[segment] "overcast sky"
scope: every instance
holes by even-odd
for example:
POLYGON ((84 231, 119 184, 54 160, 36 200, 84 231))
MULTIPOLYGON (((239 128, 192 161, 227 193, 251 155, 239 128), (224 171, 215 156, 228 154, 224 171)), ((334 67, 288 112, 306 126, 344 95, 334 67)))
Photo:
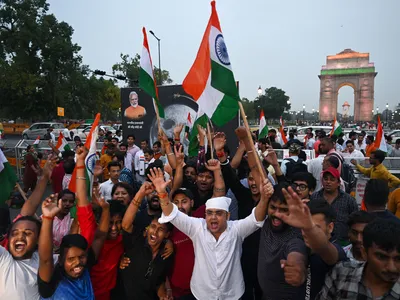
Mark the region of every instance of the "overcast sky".
MULTIPOLYGON (((400 0, 337 0, 333 1, 311 0, 246 0, 217 0, 217 10, 236 80, 240 81, 240 95, 253 100, 257 95, 258 86, 265 88, 275 86, 286 91, 292 102, 292 109, 301 110, 304 103, 308 112, 313 108, 318 109, 319 93, 319 80, 317 76, 320 72, 321 66, 326 64, 326 56, 336 54, 347 48, 360 52, 370 52, 370 61, 374 62, 378 74, 375 81, 375 107, 379 106, 382 111, 388 101, 391 109, 400 102, 398 77, 400 49, 400 19, 398 15, 400 8, 400 0)), ((51 12, 61 21, 66 21, 75 29, 73 40, 82 47, 81 53, 84 63, 89 65, 91 69, 100 69, 111 73, 111 66, 119 61, 120 52, 132 55, 141 52, 142 38, 141 27, 145 26, 161 38, 161 67, 168 70, 174 83, 181 84, 193 62, 210 15, 210 0, 70 0, 66 1, 48 0, 51 12)), ((339 99, 339 107, 347 100, 353 107, 353 88, 345 87, 340 90, 339 99)), ((153 36, 148 36, 154 64, 158 66, 157 43, 153 36)))

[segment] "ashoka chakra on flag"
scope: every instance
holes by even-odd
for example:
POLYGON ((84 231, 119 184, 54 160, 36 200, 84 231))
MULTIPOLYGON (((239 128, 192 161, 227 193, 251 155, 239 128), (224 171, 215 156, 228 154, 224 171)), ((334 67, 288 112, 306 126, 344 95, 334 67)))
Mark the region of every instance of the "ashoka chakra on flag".
POLYGON ((220 62, 225 65, 230 65, 230 62, 228 53, 227 48, 224 41, 222 34, 218 34, 216 37, 215 42, 215 51, 220 62))

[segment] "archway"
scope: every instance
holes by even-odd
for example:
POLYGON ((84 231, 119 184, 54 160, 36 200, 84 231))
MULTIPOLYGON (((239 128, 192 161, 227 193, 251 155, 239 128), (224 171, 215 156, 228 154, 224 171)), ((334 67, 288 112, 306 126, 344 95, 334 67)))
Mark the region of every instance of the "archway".
POLYGON ((354 90, 354 121, 370 121, 372 118, 372 110, 374 106, 374 81, 376 74, 374 64, 369 61, 369 53, 362 53, 356 52, 350 49, 346 49, 334 56, 327 56, 327 64, 322 66, 321 73, 318 77, 320 78, 320 99, 319 108, 321 121, 332 121, 337 113, 338 107, 338 92, 341 87, 346 86, 351 86, 354 90))
POLYGON ((350 123, 354 120, 354 116, 355 104, 354 106, 355 98, 355 91, 354 87, 350 84, 344 84, 338 88, 338 108, 337 106, 338 116, 340 113, 341 117, 341 118, 338 117, 339 122, 350 123))

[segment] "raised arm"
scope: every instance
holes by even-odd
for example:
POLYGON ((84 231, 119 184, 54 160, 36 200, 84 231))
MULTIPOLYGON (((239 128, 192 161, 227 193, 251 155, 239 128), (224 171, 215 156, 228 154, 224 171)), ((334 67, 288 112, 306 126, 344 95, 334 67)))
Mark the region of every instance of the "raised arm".
POLYGON ((61 211, 61 198, 57 206, 57 193, 56 195, 52 195, 48 198, 42 203, 42 224, 38 243, 39 265, 38 274, 41 280, 48 283, 51 279, 53 274, 54 269, 53 252, 53 242, 52 230, 54 217, 61 211))
POLYGON ((30 196, 24 204, 21 210, 20 214, 23 216, 33 216, 36 212, 40 204, 48 182, 49 181, 54 167, 56 163, 56 158, 50 154, 47 160, 43 169, 43 176, 39 181, 36 187, 30 196))
POLYGON ((101 207, 102 211, 98 228, 97 229, 94 240, 92 245, 92 249, 94 253, 96 262, 98 259, 102 249, 108 233, 110 220, 110 207, 108 202, 102 197, 101 198, 97 200, 100 207, 101 207))
POLYGON ((321 256, 322 260, 329 265, 333 265, 337 263, 339 259, 339 254, 337 249, 329 240, 325 233, 313 222, 311 214, 307 204, 302 202, 302 201, 295 191, 289 186, 288 190, 283 189, 282 191, 289 207, 289 214, 287 215, 278 211, 275 215, 288 225, 301 229, 303 234, 304 239, 308 247, 315 253, 321 256))
POLYGON ((129 233, 132 233, 133 229, 133 223, 142 201, 145 196, 151 194, 154 190, 154 189, 151 183, 147 181, 145 181, 141 186, 139 190, 129 205, 128 208, 125 213, 122 222, 122 226, 123 230, 129 233))
POLYGON ((171 195, 178 189, 182 186, 183 180, 183 170, 184 158, 184 154, 182 150, 182 145, 180 145, 178 150, 174 147, 175 156, 176 160, 176 166, 175 173, 173 179, 173 183, 172 188, 170 193, 171 195))
POLYGON ((167 157, 168 162, 172 169, 175 169, 176 167, 176 160, 170 143, 167 136, 166 135, 163 131, 161 131, 158 136, 159 141, 160 141, 167 157))
POLYGON ((224 196, 226 195, 224 178, 223 177, 221 170, 221 166, 219 160, 215 159, 210 159, 205 165, 207 169, 213 172, 214 176, 214 180, 213 197, 219 197, 224 196))
POLYGON ((230 164, 233 169, 237 169, 239 167, 246 149, 244 144, 240 139, 239 144, 239 146, 235 154, 230 163, 230 164))
POLYGON ((269 200, 272 195, 274 191, 274 189, 269 179, 265 179, 260 187, 260 191, 261 197, 259 202, 256 207, 255 212, 255 216, 257 221, 259 222, 264 221, 267 215, 267 209, 269 200))

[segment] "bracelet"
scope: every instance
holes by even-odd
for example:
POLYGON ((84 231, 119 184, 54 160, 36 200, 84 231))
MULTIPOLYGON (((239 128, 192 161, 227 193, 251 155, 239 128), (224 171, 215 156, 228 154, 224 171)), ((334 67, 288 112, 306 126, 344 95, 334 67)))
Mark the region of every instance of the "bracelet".
POLYGON ((174 141, 179 141, 180 143, 180 138, 175 138, 174 141))
POLYGON ((223 151, 219 151, 215 154, 217 154, 217 157, 221 158, 221 157, 225 156, 225 152, 223 151))
POLYGON ((52 220, 53 222, 54 218, 55 217, 51 217, 42 215, 42 219, 45 219, 52 220))
POLYGON ((141 202, 139 201, 132 201, 132 204, 138 207, 139 208, 141 204, 141 202))
POLYGON ((76 177, 76 179, 85 180, 86 180, 86 177, 76 177))
POLYGON ((172 152, 170 153, 168 153, 167 156, 170 156, 175 154, 172 152))
POLYGON ((168 197, 168 193, 166 192, 162 193, 157 193, 160 199, 164 199, 168 197))
POLYGON ((230 162, 228 158, 225 162, 220 163, 220 165, 224 166, 230 164, 228 163, 230 162))
POLYGON ((163 207, 168 206, 170 203, 170 201, 165 202, 165 203, 161 201, 160 200, 160 205, 163 207))
POLYGON ((83 166, 75 166, 75 169, 85 169, 85 165, 81 165, 83 166))
POLYGON ((247 151, 247 153, 252 153, 253 151, 254 150, 251 150, 247 151))

